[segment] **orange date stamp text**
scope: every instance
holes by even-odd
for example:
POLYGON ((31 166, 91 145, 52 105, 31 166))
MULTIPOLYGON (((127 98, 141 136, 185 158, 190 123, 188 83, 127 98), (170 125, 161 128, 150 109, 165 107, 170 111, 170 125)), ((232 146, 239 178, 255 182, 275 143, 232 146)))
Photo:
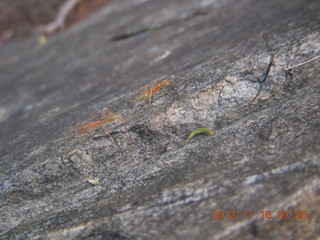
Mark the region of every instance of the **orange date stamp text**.
POLYGON ((255 213, 252 211, 237 211, 231 210, 225 211, 219 210, 215 210, 211 212, 212 214, 211 218, 214 220, 231 219, 231 220, 240 219, 266 219, 266 220, 274 218, 279 219, 284 219, 293 218, 297 220, 300 220, 307 219, 307 211, 305 210, 297 210, 293 212, 284 210, 274 211, 269 210, 263 211, 258 212, 260 213, 255 213))

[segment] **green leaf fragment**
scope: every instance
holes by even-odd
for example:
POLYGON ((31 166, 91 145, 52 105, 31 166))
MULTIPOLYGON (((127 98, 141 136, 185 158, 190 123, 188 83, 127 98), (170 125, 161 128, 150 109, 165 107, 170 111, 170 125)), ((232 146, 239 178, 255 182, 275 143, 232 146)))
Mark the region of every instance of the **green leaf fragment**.
POLYGON ((147 31, 149 32, 153 32, 157 31, 161 29, 160 27, 150 27, 152 28, 148 28, 147 31))
POLYGON ((38 38, 38 42, 40 45, 44 45, 47 41, 47 39, 45 35, 40 35, 38 38))
POLYGON ((87 179, 87 181, 93 185, 99 185, 100 183, 98 179, 87 179))
POLYGON ((189 140, 194 137, 194 136, 198 134, 205 133, 210 135, 214 135, 214 132, 213 132, 207 128, 200 128, 193 130, 189 135, 186 141, 186 144, 188 144, 189 140))

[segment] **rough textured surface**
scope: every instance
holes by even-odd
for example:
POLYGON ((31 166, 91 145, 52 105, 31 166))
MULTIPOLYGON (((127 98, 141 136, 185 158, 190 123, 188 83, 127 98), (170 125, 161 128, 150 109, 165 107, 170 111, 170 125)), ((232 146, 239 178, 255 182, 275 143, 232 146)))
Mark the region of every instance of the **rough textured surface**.
POLYGON ((78 26, 50 38, 46 45, 40 46, 34 41, 8 43, 0 48, 1 87, 0 92, 0 168, 1 178, 0 239, 259 239, 315 239, 319 233, 320 155, 319 139, 320 121, 319 59, 288 71, 283 70, 320 54, 320 4, 318 0, 248 0, 128 1, 112 4, 78 26), (154 94, 151 104, 137 101, 137 91, 154 80, 161 80, 167 78, 173 84, 154 94), (101 120, 100 112, 106 107, 121 115, 121 121, 109 122, 90 131, 80 132, 81 126, 87 122, 101 120), (186 146, 185 141, 190 131, 200 127, 206 127, 215 131, 215 136, 197 135, 186 146), (230 212, 227 218, 213 219, 220 210, 230 212), (289 211, 287 219, 277 219, 278 211, 289 211), (263 211, 272 211, 271 219, 261 219, 263 211), (306 219, 295 219, 302 210, 307 212, 306 219), (100 179, 100 185, 91 185, 87 179, 100 179), (108 127, 111 138, 103 126, 108 127), (235 212, 237 219, 231 219, 235 212))

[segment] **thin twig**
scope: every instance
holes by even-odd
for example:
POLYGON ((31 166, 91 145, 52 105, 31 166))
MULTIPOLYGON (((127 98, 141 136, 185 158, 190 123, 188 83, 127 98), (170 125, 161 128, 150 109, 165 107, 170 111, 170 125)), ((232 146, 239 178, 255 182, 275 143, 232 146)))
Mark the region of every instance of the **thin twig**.
POLYGON ((50 34, 59 29, 63 29, 64 28, 66 19, 68 15, 81 0, 66 0, 62 6, 61 6, 57 15, 55 19, 51 22, 45 25, 41 26, 37 29, 39 33, 50 34))
POLYGON ((317 59, 320 58, 320 55, 318 55, 314 57, 313 58, 299 64, 292 66, 288 68, 284 69, 285 71, 298 67, 308 63, 317 59))
POLYGON ((171 77, 176 78, 183 80, 186 80, 186 78, 175 75, 170 75, 171 77))

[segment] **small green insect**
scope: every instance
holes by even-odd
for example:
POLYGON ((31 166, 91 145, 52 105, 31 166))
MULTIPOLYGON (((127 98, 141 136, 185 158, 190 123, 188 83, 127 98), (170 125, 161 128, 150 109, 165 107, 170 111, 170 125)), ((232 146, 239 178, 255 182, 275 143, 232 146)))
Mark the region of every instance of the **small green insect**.
POLYGON ((99 185, 100 183, 98 179, 87 179, 87 181, 93 185, 99 185))
POLYGON ((188 144, 189 140, 195 136, 196 135, 201 133, 205 133, 210 135, 214 135, 214 132, 213 132, 207 128, 200 128, 193 130, 189 135, 186 141, 186 144, 188 144))

